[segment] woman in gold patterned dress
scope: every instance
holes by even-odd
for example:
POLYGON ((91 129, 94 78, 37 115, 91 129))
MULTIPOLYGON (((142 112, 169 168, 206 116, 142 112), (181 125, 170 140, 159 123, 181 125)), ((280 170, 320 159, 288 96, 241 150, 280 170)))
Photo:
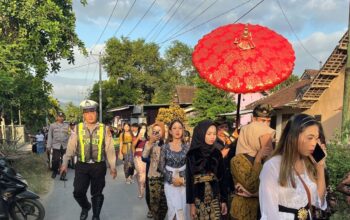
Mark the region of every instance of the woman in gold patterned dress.
POLYGON ((197 220, 217 220, 221 219, 221 215, 226 215, 227 211, 227 207, 226 203, 227 195, 224 179, 224 168, 223 159, 220 151, 214 145, 216 138, 216 128, 213 122, 209 120, 206 120, 199 123, 194 129, 193 137, 190 149, 187 155, 186 172, 186 200, 189 205, 190 203, 190 210, 191 218, 197 220))
POLYGON ((133 157, 134 151, 134 147, 132 146, 132 142, 133 136, 130 129, 130 124, 126 123, 125 123, 123 127, 123 130, 120 136, 120 151, 119 155, 123 155, 124 163, 124 171, 126 180, 126 184, 130 184, 133 182, 132 178, 134 174, 134 162, 133 157))

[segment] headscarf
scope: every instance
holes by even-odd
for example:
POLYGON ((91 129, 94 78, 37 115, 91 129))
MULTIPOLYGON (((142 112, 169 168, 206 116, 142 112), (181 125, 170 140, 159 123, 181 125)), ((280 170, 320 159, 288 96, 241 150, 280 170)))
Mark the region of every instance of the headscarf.
POLYGON ((198 149, 202 157, 206 158, 210 155, 214 148, 214 146, 212 145, 208 145, 205 141, 205 139, 206 133, 210 126, 215 126, 213 122, 210 120, 206 120, 199 122, 195 128, 194 128, 192 140, 190 148, 189 152, 190 151, 196 150, 198 149))

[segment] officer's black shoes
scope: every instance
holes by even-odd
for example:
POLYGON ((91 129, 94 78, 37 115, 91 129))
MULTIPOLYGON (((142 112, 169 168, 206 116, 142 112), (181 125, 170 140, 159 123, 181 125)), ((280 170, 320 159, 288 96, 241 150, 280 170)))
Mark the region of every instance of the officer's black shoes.
POLYGON ((104 199, 104 196, 103 195, 100 195, 92 197, 91 201, 92 201, 93 216, 92 220, 97 220, 101 219, 99 218, 103 203, 104 199))
POLYGON ((88 216, 88 213, 91 208, 90 202, 89 204, 89 208, 87 209, 82 208, 82 210, 80 216, 80 220, 86 220, 88 216))

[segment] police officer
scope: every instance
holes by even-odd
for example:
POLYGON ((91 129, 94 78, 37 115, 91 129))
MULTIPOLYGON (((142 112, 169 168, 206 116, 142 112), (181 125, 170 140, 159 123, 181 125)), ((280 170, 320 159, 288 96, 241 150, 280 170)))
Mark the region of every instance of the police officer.
MULTIPOLYGON (((47 149, 48 153, 52 153, 52 178, 55 178, 57 174, 59 171, 59 166, 62 158, 66 151, 69 136, 68 134, 69 128, 68 124, 64 123, 65 116, 63 112, 58 112, 56 118, 56 122, 50 125, 48 133, 47 144, 47 149)), ((61 175, 60 180, 66 180, 63 175, 62 177, 61 175)))
POLYGON ((98 220, 104 199, 102 192, 105 186, 106 164, 106 160, 108 160, 111 175, 115 180, 117 173, 115 166, 116 158, 111 134, 108 128, 104 124, 97 122, 97 103, 91 100, 84 100, 80 105, 83 110, 83 116, 84 122, 77 125, 68 142, 67 151, 63 159, 63 164, 61 168, 61 173, 67 172, 68 159, 76 154, 78 158, 75 170, 74 186, 74 190, 73 194, 75 199, 82 208, 80 219, 84 220, 88 217, 88 213, 91 207, 86 194, 90 184, 91 184, 91 198, 93 213, 93 220, 98 220))

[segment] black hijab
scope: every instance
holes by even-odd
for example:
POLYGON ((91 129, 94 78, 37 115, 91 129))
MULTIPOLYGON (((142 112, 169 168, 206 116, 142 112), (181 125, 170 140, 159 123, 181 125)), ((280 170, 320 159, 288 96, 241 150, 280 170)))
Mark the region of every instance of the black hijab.
POLYGON ((215 147, 212 145, 208 145, 205 141, 205 139, 206 133, 210 126, 216 126, 213 124, 215 123, 210 120, 206 120, 199 122, 195 128, 194 128, 192 140, 189 152, 196 150, 196 151, 200 152, 200 156, 204 158, 205 158, 209 157, 215 147))

